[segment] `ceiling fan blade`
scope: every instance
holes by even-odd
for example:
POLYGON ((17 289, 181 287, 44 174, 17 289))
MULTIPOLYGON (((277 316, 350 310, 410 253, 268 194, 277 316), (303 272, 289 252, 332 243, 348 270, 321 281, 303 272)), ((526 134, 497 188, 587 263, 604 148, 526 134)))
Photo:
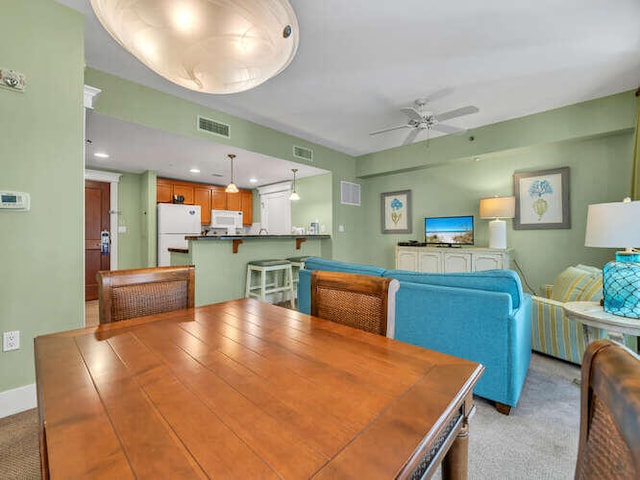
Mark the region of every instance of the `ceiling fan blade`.
POLYGON ((411 107, 404 107, 400 109, 400 110, 407 115, 410 119, 418 121, 418 122, 422 120, 422 116, 421 115, 415 108, 411 107))
POLYGON ((434 116, 437 121, 443 121, 447 120, 461 116, 479 112, 479 108, 470 105, 439 114, 434 116))
POLYGON ((409 125, 405 124, 405 125, 396 126, 383 129, 368 133, 370 134, 368 135, 376 135, 382 133, 388 132, 404 128, 413 128, 409 125))
POLYGON ((420 132, 421 130, 416 128, 409 133, 405 140, 404 139, 403 145, 407 145, 412 144, 415 139, 420 132))
POLYGON ((442 132, 447 134, 460 133, 466 132, 466 129, 444 124, 437 124, 430 127, 434 130, 442 132))

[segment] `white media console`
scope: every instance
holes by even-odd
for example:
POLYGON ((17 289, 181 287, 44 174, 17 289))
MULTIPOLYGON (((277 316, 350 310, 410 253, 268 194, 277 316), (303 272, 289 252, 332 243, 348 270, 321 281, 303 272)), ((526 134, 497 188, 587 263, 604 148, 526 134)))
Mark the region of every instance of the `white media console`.
POLYGON ((495 269, 511 269, 510 258, 513 249, 468 248, 446 247, 432 247, 422 246, 418 247, 408 246, 396 246, 395 257, 396 269, 430 273, 446 273, 479 271, 495 269))

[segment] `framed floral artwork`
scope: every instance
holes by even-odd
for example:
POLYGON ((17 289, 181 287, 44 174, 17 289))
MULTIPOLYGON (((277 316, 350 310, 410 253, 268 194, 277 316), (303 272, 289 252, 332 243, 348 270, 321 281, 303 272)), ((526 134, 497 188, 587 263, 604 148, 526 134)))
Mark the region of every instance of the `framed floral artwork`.
POLYGON ((515 216, 513 226, 515 230, 534 229, 571 229, 569 197, 569 166, 561 168, 532 172, 515 173, 513 177, 514 183, 514 194, 516 199, 515 216))
POLYGON ((412 233, 411 208, 411 190, 406 190, 402 191, 381 193, 381 217, 382 233, 412 233))

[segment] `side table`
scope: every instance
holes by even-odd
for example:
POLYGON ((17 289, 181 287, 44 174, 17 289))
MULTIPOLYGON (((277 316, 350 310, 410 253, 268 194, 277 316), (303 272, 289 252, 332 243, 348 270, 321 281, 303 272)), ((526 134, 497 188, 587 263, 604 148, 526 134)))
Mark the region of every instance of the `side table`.
POLYGON ((596 329, 603 329, 608 331, 612 340, 624 344, 623 334, 636 336, 640 336, 640 319, 629 318, 611 314, 604 311, 603 307, 597 302, 588 302, 580 301, 578 302, 568 302, 564 304, 564 311, 568 318, 574 321, 581 323, 587 344, 596 339, 595 332, 596 329))

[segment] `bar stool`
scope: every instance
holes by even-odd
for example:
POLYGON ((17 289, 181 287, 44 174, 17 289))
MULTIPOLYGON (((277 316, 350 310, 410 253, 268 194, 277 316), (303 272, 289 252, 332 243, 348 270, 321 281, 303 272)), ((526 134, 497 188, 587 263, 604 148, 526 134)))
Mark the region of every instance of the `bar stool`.
POLYGON ((291 304, 291 308, 295 308, 295 295, 293 282, 292 263, 288 260, 282 260, 273 259, 269 260, 259 260, 248 262, 247 269, 245 296, 247 298, 254 297, 266 302, 266 297, 270 294, 282 292, 284 297, 285 292, 289 292, 291 304), (253 272, 259 272, 259 284, 253 284, 253 272), (272 278, 270 283, 267 283, 267 275, 272 271, 272 278), (280 273, 282 273, 282 282, 280 282, 280 273))
POLYGON ((297 256, 295 257, 288 257, 287 260, 291 262, 293 277, 293 281, 294 291, 297 299, 297 289, 299 278, 299 273, 298 275, 299 270, 304 268, 306 259, 310 258, 310 256, 297 256))

